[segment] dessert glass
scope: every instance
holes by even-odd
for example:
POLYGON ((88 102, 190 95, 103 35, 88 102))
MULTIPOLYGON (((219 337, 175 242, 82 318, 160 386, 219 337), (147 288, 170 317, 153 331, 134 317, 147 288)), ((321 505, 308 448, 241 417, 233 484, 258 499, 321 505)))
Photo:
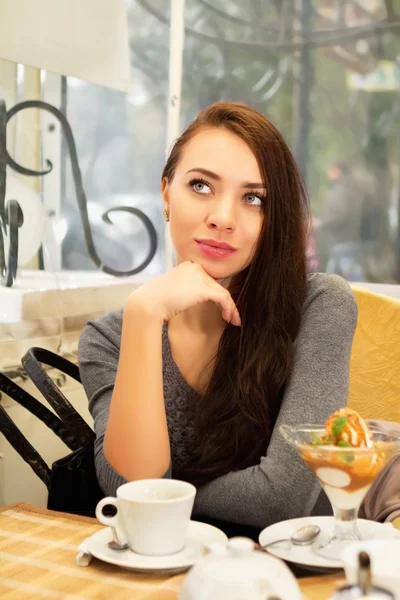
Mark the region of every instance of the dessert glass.
POLYGON ((357 516, 359 508, 367 492, 375 479, 394 454, 400 451, 400 435, 398 431, 384 430, 377 427, 370 427, 374 447, 343 447, 331 445, 319 445, 314 442, 326 433, 324 425, 302 425, 294 426, 282 425, 279 430, 287 442, 296 449, 306 463, 316 476, 327 495, 332 506, 335 522, 333 534, 329 539, 324 539, 315 543, 312 550, 319 555, 329 559, 340 560, 341 553, 348 544, 363 539, 357 527, 357 516))

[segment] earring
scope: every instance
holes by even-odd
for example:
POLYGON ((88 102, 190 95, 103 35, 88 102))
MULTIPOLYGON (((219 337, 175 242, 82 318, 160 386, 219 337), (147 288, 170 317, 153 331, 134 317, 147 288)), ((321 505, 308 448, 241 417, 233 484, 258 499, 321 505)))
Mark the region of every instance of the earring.
POLYGON ((169 222, 169 213, 168 208, 166 208, 164 209, 164 213, 165 221, 168 222, 169 222))

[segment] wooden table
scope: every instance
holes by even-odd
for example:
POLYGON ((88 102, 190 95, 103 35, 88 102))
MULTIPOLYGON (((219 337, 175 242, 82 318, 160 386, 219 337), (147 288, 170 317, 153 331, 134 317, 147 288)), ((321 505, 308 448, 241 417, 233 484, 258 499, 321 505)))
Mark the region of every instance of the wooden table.
MULTIPOLYGON (((0 597, 4 600, 31 600, 35 598, 50 598, 68 600, 105 599, 122 600, 177 600, 180 586, 185 574, 167 577, 137 574, 101 562, 93 559, 88 567, 77 567, 75 560, 79 543, 85 538, 93 534, 101 527, 96 520, 46 510, 24 503, 0 507, 0 597)), ((344 573, 337 575, 317 576, 298 579, 305 600, 326 600, 334 588, 344 584, 344 573)))

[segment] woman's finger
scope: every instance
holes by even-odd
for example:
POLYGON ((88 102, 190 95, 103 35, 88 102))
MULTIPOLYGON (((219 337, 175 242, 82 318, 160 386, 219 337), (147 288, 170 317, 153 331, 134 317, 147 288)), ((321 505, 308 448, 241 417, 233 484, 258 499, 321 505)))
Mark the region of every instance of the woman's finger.
POLYGON ((221 306, 223 319, 224 318, 228 323, 232 323, 233 325, 240 326, 241 324, 240 316, 236 306, 233 300, 228 291, 225 291, 216 295, 215 301, 221 306))
POLYGON ((241 321, 239 312, 231 296, 230 292, 219 283, 212 278, 201 268, 204 277, 203 284, 210 288, 212 294, 209 299, 220 305, 222 312, 222 317, 229 323, 231 323, 236 326, 241 326, 241 321))
POLYGON ((231 319, 231 323, 236 326, 241 326, 241 320, 239 312, 235 304, 234 305, 234 306, 231 319))

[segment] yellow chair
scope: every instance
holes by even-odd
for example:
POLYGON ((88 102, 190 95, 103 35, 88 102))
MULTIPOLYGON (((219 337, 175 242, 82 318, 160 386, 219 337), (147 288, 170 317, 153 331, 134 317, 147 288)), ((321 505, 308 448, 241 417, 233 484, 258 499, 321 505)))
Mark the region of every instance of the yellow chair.
POLYGON ((357 326, 352 349, 350 371, 350 385, 348 406, 357 411, 365 418, 370 418, 400 422, 400 300, 388 297, 359 288, 355 284, 352 288, 357 300, 359 313, 357 326))

